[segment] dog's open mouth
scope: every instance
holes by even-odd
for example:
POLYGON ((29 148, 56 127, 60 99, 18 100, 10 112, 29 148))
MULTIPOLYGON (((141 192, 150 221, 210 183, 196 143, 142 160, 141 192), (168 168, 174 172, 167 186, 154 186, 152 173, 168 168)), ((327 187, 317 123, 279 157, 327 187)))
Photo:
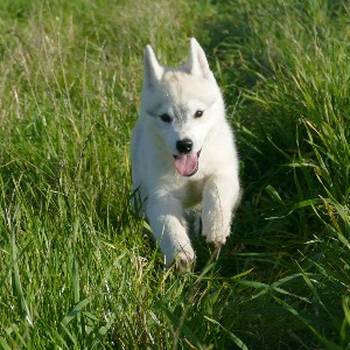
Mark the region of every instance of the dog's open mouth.
POLYGON ((199 158, 201 151, 201 150, 196 153, 183 154, 179 155, 173 155, 173 156, 175 160, 175 166, 177 171, 180 175, 189 177, 193 175, 198 171, 199 165, 199 158))

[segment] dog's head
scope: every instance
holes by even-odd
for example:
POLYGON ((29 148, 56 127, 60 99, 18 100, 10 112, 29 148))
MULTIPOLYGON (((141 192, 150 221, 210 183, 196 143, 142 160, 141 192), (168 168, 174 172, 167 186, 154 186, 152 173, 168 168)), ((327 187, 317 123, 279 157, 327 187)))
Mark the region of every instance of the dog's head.
POLYGON ((142 117, 146 119, 148 125, 157 136, 160 141, 159 146, 169 153, 169 157, 173 157, 176 170, 183 176, 191 176, 198 171, 199 163, 199 158, 205 141, 210 131, 224 114, 224 107, 222 97, 214 76, 209 67, 206 55, 196 39, 192 38, 190 42, 190 54, 187 62, 179 68, 170 68, 160 65, 150 45, 145 48, 144 66, 145 65, 142 99, 142 117))

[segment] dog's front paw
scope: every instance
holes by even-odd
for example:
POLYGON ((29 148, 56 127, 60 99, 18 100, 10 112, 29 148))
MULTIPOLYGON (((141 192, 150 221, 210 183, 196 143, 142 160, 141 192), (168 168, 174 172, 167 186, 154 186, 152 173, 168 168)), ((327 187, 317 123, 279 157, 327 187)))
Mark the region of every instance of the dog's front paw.
POLYGON ((204 227, 202 234, 205 238, 206 239, 206 243, 210 244, 216 249, 220 249, 226 242, 229 235, 229 234, 228 230, 219 231, 218 233, 218 230, 211 230, 207 229, 204 227))
POLYGON ((212 236, 214 235, 208 235, 210 236, 206 236, 206 244, 207 242, 210 246, 210 254, 212 259, 217 260, 219 260, 218 259, 220 255, 222 246, 225 244, 228 236, 220 235, 212 236))
POLYGON ((206 236, 206 243, 213 245, 213 246, 215 249, 219 249, 226 243, 227 237, 228 236, 222 236, 216 235, 218 236, 206 236))
POLYGON ((195 259, 195 255, 193 251, 192 252, 190 255, 188 252, 181 252, 176 256, 175 261, 175 267, 177 271, 184 272, 191 271, 194 265, 195 259))
POLYGON ((194 265, 195 259, 195 254, 192 248, 193 247, 187 247, 187 249, 182 249, 176 253, 172 259, 169 259, 169 257, 166 257, 167 263, 165 264, 169 267, 170 267, 173 263, 177 271, 183 272, 190 271, 194 265))

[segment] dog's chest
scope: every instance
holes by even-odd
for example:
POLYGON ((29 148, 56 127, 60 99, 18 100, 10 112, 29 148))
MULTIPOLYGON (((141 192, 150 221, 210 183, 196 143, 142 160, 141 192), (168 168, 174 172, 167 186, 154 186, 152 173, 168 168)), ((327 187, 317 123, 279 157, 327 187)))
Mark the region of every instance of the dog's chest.
POLYGON ((202 198, 204 186, 205 181, 202 178, 201 180, 197 180, 187 181, 181 186, 175 190, 174 191, 175 196, 182 202, 184 207, 187 208, 194 206, 203 200, 202 199, 202 198))

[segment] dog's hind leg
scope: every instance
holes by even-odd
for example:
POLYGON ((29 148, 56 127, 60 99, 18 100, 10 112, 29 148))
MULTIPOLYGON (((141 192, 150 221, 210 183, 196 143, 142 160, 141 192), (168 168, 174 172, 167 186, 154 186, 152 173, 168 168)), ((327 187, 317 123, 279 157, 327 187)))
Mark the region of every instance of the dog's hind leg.
POLYGON ((168 267, 175 259, 175 264, 179 270, 186 270, 190 268, 195 258, 195 255, 189 238, 187 234, 186 221, 181 203, 177 199, 170 195, 162 195, 160 196, 152 196, 148 201, 146 210, 148 219, 152 228, 155 239, 159 243, 161 250, 165 257, 165 262, 168 267))

